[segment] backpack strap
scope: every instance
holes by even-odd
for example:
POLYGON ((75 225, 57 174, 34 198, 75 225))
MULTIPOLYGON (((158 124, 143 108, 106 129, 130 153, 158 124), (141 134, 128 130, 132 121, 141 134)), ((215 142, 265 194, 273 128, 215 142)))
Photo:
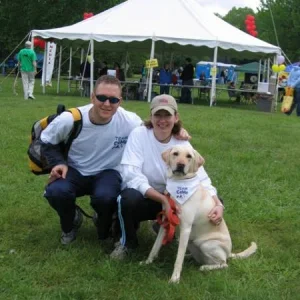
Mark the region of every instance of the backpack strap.
POLYGON ((74 125, 69 137, 65 145, 65 149, 66 153, 68 152, 71 145, 74 139, 78 137, 79 133, 81 132, 82 126, 82 115, 79 109, 77 108, 72 108, 67 110, 68 111, 71 113, 74 119, 74 125))

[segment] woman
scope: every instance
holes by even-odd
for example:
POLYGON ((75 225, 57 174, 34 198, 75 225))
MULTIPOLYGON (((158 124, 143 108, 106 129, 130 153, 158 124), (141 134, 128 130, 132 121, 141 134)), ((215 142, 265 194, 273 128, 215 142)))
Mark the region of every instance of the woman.
MULTIPOLYGON (((126 256, 129 250, 138 247, 138 241, 136 233, 139 223, 146 220, 154 220, 164 204, 167 213, 170 208, 167 198, 163 193, 166 186, 166 179, 167 167, 161 156, 161 153, 177 144, 189 144, 188 141, 179 140, 174 138, 174 135, 178 134, 181 129, 181 122, 179 119, 176 100, 171 95, 160 95, 153 98, 151 105, 151 113, 150 120, 145 122, 144 126, 140 126, 132 131, 128 139, 123 155, 121 163, 121 174, 126 187, 118 198, 119 216, 122 232, 122 237, 120 242, 111 254, 112 258, 122 259, 126 256)), ((198 170, 197 175, 201 183, 209 190, 215 201, 216 205, 209 215, 211 221, 217 224, 221 221, 223 214, 223 206, 216 194, 216 189, 211 185, 211 181, 203 167, 198 170)))

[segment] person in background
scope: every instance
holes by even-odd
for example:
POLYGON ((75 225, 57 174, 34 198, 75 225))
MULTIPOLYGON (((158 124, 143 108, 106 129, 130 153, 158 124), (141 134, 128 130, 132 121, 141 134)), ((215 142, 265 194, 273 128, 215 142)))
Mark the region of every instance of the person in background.
POLYGON ((102 75, 107 75, 107 69, 108 71, 107 62, 105 61, 103 61, 101 65, 101 68, 99 73, 99 77, 104 76, 102 75))
MULTIPOLYGON (((186 58, 186 64, 182 72, 180 77, 182 80, 182 85, 194 86, 193 80, 194 74, 194 68, 191 62, 191 60, 190 58, 186 58)), ((191 89, 187 87, 183 87, 181 93, 181 95, 180 102, 185 103, 190 103, 192 102, 191 93, 191 89)))
POLYGON ((300 66, 295 66, 291 71, 289 77, 288 76, 287 86, 290 87, 294 88, 294 93, 293 102, 291 108, 289 112, 286 112, 287 115, 291 115, 294 109, 296 108, 296 113, 299 118, 300 116, 300 66))
POLYGON ((35 79, 35 75, 37 74, 37 57, 35 52, 32 48, 31 50, 32 44, 30 41, 26 41, 25 46, 18 54, 18 66, 21 72, 22 81, 23 85, 24 97, 25 100, 30 99, 35 99, 34 95, 33 95, 35 79))
POLYGON ((145 66, 143 65, 142 64, 141 71, 142 81, 145 77, 146 79, 147 71, 147 70, 145 66))
POLYGON ((83 78, 82 81, 83 96, 88 97, 90 97, 90 86, 91 68, 91 57, 92 56, 88 55, 85 61, 82 62, 80 66, 80 73, 83 78))
POLYGON ((89 56, 91 55, 87 56, 86 60, 81 63, 80 68, 80 73, 82 77, 86 78, 90 78, 91 68, 91 56, 89 56))
POLYGON ((204 81, 206 80, 205 72, 203 71, 202 71, 199 77, 199 80, 204 81))
POLYGON ((160 93, 161 94, 169 94, 170 86, 170 85, 172 82, 172 75, 171 71, 169 67, 169 64, 166 63, 163 68, 161 68, 159 75, 160 93))
POLYGON ((220 82, 221 84, 225 84, 225 71, 222 69, 220 73, 220 82))
POLYGON ((120 64, 116 62, 114 64, 114 68, 116 71, 116 77, 121 81, 125 81, 125 76, 124 71, 120 68, 120 64))
MULTIPOLYGON (((116 259, 122 259, 126 257, 129 252, 138 247, 137 230, 141 221, 154 220, 164 204, 167 215, 170 208, 167 198, 164 194, 166 188, 167 172, 167 165, 163 160, 161 154, 175 145, 191 145, 188 141, 177 140, 173 137, 181 131, 182 125, 178 113, 178 107, 175 99, 169 95, 163 94, 153 98, 150 108, 150 119, 143 124, 145 125, 134 129, 129 136, 121 162, 121 172, 124 183, 126 187, 118 198, 118 205, 119 219, 121 224, 122 236, 120 243, 115 245, 115 249, 111 254, 111 258, 116 259)), ((197 184, 201 183, 208 190, 215 200, 215 206, 207 217, 217 226, 222 219, 224 207, 218 197, 216 189, 212 186, 211 181, 203 167, 198 170, 195 180, 197 184)))

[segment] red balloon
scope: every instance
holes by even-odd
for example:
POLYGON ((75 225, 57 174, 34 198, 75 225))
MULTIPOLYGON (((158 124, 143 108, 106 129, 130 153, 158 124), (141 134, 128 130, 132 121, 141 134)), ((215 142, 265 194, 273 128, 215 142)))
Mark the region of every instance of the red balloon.
POLYGON ((253 21, 255 20, 255 17, 251 15, 247 15, 247 19, 253 21))
POLYGON ((34 38, 33 45, 34 43, 34 47, 39 47, 39 48, 44 50, 45 48, 46 42, 43 40, 38 38, 34 38))
POLYGON ((245 22, 246 25, 248 25, 252 22, 250 20, 246 19, 245 22))
POLYGON ((83 15, 83 19, 85 20, 95 15, 92 13, 85 12, 83 15))
POLYGON ((39 47, 44 50, 46 45, 46 42, 44 40, 40 40, 39 47))
POLYGON ((258 35, 258 32, 257 31, 253 31, 253 34, 251 34, 255 37, 259 36, 258 35))

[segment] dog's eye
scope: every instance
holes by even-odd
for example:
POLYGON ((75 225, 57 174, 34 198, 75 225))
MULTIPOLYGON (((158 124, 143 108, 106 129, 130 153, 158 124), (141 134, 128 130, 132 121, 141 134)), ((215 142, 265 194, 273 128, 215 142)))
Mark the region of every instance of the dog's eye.
POLYGON ((174 152, 173 154, 174 156, 178 156, 180 154, 178 152, 174 152))
POLYGON ((191 159, 193 157, 189 154, 188 153, 186 157, 189 159, 191 159))

